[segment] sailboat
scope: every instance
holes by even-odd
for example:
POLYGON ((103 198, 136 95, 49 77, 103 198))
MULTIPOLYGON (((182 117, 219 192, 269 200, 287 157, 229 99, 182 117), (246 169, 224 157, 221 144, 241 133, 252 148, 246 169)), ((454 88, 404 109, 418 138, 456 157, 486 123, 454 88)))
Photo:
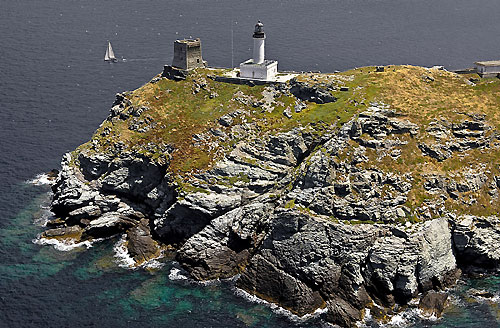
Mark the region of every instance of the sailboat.
POLYGON ((104 61, 111 62, 117 62, 117 60, 115 56, 110 42, 108 40, 108 47, 107 47, 104 59, 104 61))

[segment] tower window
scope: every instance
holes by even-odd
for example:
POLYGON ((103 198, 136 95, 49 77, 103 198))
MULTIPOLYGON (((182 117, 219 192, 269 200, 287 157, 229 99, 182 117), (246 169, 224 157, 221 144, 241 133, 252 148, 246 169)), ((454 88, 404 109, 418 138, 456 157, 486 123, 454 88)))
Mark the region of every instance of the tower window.
POLYGON ((201 60, 197 59, 197 63, 200 63, 200 61, 201 60))

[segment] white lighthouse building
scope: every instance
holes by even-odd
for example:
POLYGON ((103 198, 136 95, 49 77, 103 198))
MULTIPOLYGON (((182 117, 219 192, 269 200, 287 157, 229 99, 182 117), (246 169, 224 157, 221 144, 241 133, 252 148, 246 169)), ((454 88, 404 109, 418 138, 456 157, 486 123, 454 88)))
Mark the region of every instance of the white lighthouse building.
POLYGON ((268 81, 275 80, 278 69, 278 62, 275 60, 265 60, 265 39, 266 37, 263 28, 263 24, 259 21, 257 22, 253 35, 254 44, 253 47, 253 58, 246 61, 240 64, 240 77, 243 78, 266 80, 268 81))

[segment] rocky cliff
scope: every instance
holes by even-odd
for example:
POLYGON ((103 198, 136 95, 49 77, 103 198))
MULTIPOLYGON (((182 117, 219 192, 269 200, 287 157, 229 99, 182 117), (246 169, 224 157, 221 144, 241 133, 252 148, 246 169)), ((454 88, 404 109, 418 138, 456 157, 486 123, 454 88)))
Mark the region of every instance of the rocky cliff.
POLYGON ((301 74, 287 83, 267 85, 237 85, 214 81, 224 70, 202 69, 159 76, 137 90, 117 95, 110 114, 87 143, 63 157, 61 170, 53 189, 52 209, 57 218, 50 222, 42 237, 76 242, 125 233, 128 252, 138 265, 157 256, 168 246, 175 249, 178 262, 194 279, 205 280, 237 276, 236 286, 301 316, 326 307, 325 320, 348 328, 362 320, 367 309, 381 321, 419 297, 423 308, 438 315, 446 298, 442 292, 455 283, 461 272, 495 271, 499 265, 500 223, 499 219, 500 157, 499 125, 500 83, 495 79, 479 80, 441 70, 407 66, 389 66, 382 73, 371 66, 336 74, 301 74))

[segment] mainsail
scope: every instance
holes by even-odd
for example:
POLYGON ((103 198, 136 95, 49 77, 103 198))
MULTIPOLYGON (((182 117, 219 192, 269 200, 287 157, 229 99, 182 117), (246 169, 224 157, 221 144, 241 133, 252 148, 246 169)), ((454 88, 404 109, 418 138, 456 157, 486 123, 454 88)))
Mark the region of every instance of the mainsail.
POLYGON ((108 46, 106 51, 104 60, 107 61, 116 61, 116 59, 110 42, 108 40, 108 46))

